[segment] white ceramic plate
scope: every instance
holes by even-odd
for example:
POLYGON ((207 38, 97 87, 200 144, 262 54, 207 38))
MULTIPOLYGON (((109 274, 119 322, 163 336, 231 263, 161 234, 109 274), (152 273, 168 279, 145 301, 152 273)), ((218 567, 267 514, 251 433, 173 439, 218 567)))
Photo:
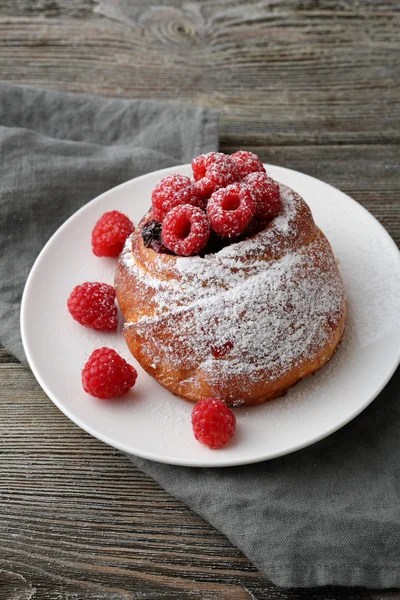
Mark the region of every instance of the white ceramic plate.
POLYGON ((329 364, 312 378, 305 380, 289 391, 287 396, 258 407, 235 410, 238 425, 236 435, 224 449, 212 452, 194 439, 190 425, 191 404, 173 396, 146 374, 130 355, 121 333, 122 322, 116 334, 96 332, 82 327, 69 316, 66 309, 66 300, 74 286, 85 281, 102 281, 113 283, 116 260, 96 258, 91 251, 91 231, 95 222, 105 211, 116 209, 126 213, 136 224, 148 208, 152 189, 166 172, 190 174, 189 166, 155 172, 127 182, 105 193, 83 207, 58 230, 43 249, 31 271, 24 292, 21 311, 21 325, 24 348, 31 367, 42 388, 58 407, 76 424, 97 438, 126 452, 157 461, 181 465, 217 467, 251 463, 290 453, 324 438, 354 418, 375 398, 389 380, 400 360, 400 253, 391 238, 374 217, 352 199, 329 185, 301 173, 266 164, 267 171, 275 178, 298 191, 311 207, 315 220, 330 240, 343 277, 349 300, 349 316, 343 343, 329 364), (138 369, 139 375, 135 388, 120 400, 98 401, 83 392, 80 378, 81 368, 93 349, 104 345, 113 347, 138 369))

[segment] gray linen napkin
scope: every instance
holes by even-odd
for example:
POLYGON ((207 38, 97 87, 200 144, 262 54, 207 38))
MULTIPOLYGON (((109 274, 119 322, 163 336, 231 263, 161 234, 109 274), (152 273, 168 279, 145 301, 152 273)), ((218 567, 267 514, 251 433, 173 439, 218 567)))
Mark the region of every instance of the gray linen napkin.
POLYGON ((101 193, 125 181, 151 171, 189 162, 197 154, 217 149, 218 141, 218 116, 216 112, 202 107, 188 107, 145 100, 124 100, 55 92, 0 83, 0 291, 0 342, 22 361, 26 363, 19 332, 19 307, 24 284, 32 264, 45 243, 61 224, 80 207, 101 193))
MULTIPOLYGON (((399 370, 381 395, 364 413, 342 430, 312 447, 288 456, 255 465, 222 469, 200 469, 176 467, 155 463, 131 456, 132 462, 220 530, 235 544, 275 583, 282 586, 354 585, 372 587, 400 587, 400 392, 400 374, 399 370)), ((62 94, 15 87, 0 84, 0 252, 0 341, 20 359, 25 361, 19 337, 18 312, 23 283, 37 253, 54 230, 82 204, 103 191, 125 180, 151 170, 190 160, 193 155, 217 148, 217 121, 215 113, 202 109, 180 107, 149 102, 128 101, 62 94)))

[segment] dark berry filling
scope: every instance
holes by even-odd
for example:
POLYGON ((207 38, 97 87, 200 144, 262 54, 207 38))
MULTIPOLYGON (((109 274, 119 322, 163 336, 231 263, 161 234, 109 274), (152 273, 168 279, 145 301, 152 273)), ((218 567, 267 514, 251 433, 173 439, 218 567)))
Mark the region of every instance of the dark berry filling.
POLYGON ((159 221, 151 220, 143 227, 142 232, 142 236, 143 242, 146 247, 150 248, 159 253, 169 253, 169 251, 164 245, 161 238, 162 225, 159 221))
POLYGON ((143 242, 146 247, 151 247, 152 241, 161 241, 161 234, 162 226, 160 222, 154 220, 149 222, 142 228, 142 234, 143 242))

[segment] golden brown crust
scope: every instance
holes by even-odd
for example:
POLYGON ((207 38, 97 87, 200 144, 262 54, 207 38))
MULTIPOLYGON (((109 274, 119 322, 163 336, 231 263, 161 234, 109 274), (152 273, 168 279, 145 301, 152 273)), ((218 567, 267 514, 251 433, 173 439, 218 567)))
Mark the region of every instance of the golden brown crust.
POLYGON ((265 231, 213 255, 183 259, 172 255, 158 254, 142 244, 141 230, 146 218, 137 228, 119 261, 115 283, 118 302, 127 322, 124 334, 131 352, 147 372, 174 394, 193 401, 209 397, 218 397, 231 405, 255 405, 282 395, 300 380, 323 367, 335 351, 343 336, 346 318, 347 303, 342 281, 329 243, 323 233, 316 227, 307 204, 287 187, 280 186, 284 201, 285 214, 271 222, 265 231), (214 355, 215 347, 224 349, 214 355))

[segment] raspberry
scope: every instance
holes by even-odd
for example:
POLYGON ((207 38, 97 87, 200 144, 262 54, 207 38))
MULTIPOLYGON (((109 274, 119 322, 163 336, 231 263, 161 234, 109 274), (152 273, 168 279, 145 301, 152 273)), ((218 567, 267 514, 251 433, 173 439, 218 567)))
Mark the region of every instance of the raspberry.
POLYGON ((178 255, 187 256, 197 254, 206 246, 210 235, 210 226, 205 214, 200 208, 189 205, 183 205, 173 208, 166 216, 162 225, 162 241, 166 247, 178 255))
POLYGON ((135 384, 137 376, 137 372, 135 368, 127 363, 125 360, 112 349, 104 347, 94 351, 84 366, 82 372, 82 384, 85 391, 95 397, 103 399, 114 398, 123 395, 135 384))
POLYGON ((203 178, 196 182, 194 184, 196 188, 198 194, 203 200, 205 204, 213 192, 214 190, 214 184, 211 180, 206 177, 203 177, 203 178))
POLYGON ((106 213, 97 221, 92 232, 92 248, 95 255, 101 257, 101 256, 114 257, 119 255, 123 248, 126 240, 134 230, 134 226, 128 217, 118 211, 114 210, 106 213))
POLYGON ((114 302, 115 298, 115 292, 112 286, 104 283, 92 282, 94 283, 87 282, 75 287, 68 298, 67 305, 69 311, 72 317, 82 325, 89 328, 106 331, 115 330, 117 327, 118 316, 117 315, 117 308, 114 302))
POLYGON ((192 160, 192 167, 194 178, 197 182, 196 187, 200 195, 204 198, 209 198, 212 193, 231 184, 240 179, 239 171, 234 161, 228 156, 222 153, 211 152, 211 153, 201 155, 192 160))
POLYGON ((276 216, 279 212, 281 207, 280 192, 278 183, 263 173, 253 173, 244 178, 244 183, 250 188, 255 204, 255 215, 256 219, 264 221, 270 220, 276 216))
POLYGON ((234 413, 220 399, 205 399, 199 401, 192 410, 192 425, 195 438, 200 442, 212 449, 217 449, 223 447, 230 439, 234 435, 236 427, 236 419, 234 413))
POLYGON ((184 204, 189 204, 195 206, 201 206, 202 201, 198 194, 196 187, 194 186, 189 177, 177 174, 164 177, 156 186, 152 193, 152 197, 153 215, 155 220, 162 222, 165 216, 170 210, 176 206, 184 204))
POLYGON ((231 155, 231 159, 235 162, 238 168, 241 178, 243 178, 251 173, 256 172, 264 172, 265 174, 265 169, 261 161, 257 155, 251 152, 245 151, 239 151, 231 155))
POLYGON ((235 183, 225 188, 213 193, 208 203, 207 212, 211 227, 218 234, 223 237, 235 237, 244 231, 250 223, 255 213, 255 205, 251 191, 248 187, 239 183, 235 183))

